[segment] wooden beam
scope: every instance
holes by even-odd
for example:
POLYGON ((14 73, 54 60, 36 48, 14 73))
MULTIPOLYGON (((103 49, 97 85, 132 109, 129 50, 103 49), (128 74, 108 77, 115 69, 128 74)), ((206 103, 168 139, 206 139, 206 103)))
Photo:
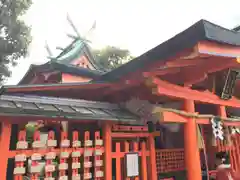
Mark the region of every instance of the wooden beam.
POLYGON ((203 80, 207 79, 208 76, 207 73, 201 72, 197 72, 193 75, 195 76, 185 76, 184 81, 184 86, 189 87, 200 82, 205 81, 203 80))
POLYGON ((202 59, 199 57, 200 58, 192 59, 179 59, 166 62, 166 66, 170 68, 173 67, 180 67, 195 66, 201 64, 207 61, 206 59, 202 59))
MULTIPOLYGON (((101 97, 107 96, 107 95, 115 93, 120 91, 123 90, 130 88, 131 88, 138 85, 145 80, 142 78, 137 79, 139 80, 128 80, 122 81, 114 86, 113 86, 110 88, 106 88, 106 89, 102 94, 101 92, 101 97)), ((96 96, 99 96, 97 93, 96 96)))
MULTIPOLYGON (((187 117, 173 112, 169 112, 165 111, 164 113, 163 111, 163 119, 160 120, 160 122, 167 123, 185 123, 189 120, 186 118, 187 117)), ((210 123, 209 118, 196 118, 196 122, 199 124, 208 124, 210 123)))
POLYGON ((147 72, 143 72, 143 76, 146 77, 157 76, 169 74, 175 74, 180 72, 180 68, 178 67, 174 67, 170 68, 166 67, 166 69, 154 69, 151 71, 147 72))
POLYGON ((235 59, 229 59, 227 62, 224 58, 224 60, 220 60, 218 61, 214 59, 209 59, 213 62, 207 62, 203 64, 200 66, 191 67, 187 67, 181 70, 182 74, 183 75, 176 76, 180 78, 181 78, 181 82, 183 82, 185 86, 190 86, 197 83, 201 82, 207 78, 208 76, 208 74, 226 69, 235 65, 236 64, 235 59))
MULTIPOLYGON (((143 68, 138 70, 135 72, 133 72, 126 77, 124 77, 120 80, 123 81, 121 80, 134 79, 139 79, 139 77, 141 77, 143 73, 143 71, 147 72, 151 72, 154 69, 156 69, 156 67, 161 67, 166 66, 166 63, 169 62, 173 61, 177 59, 182 59, 186 57, 190 57, 192 58, 196 56, 194 55, 193 57, 193 54, 199 53, 197 51, 198 49, 194 47, 193 48, 185 50, 186 51, 181 52, 174 56, 170 59, 155 61, 155 63, 151 63, 151 64, 143 68)), ((146 58, 147 60, 147 55, 146 58)))
POLYGON ((186 123, 187 121, 186 117, 183 116, 175 113, 174 112, 170 112, 164 111, 166 112, 162 112, 162 115, 163 119, 160 119, 160 122, 163 123, 186 123))
MULTIPOLYGON (((183 116, 179 114, 173 112, 169 112, 165 111, 164 113, 163 111, 163 119, 160 119, 160 122, 163 123, 186 123, 188 121, 185 116, 183 116)), ((197 124, 201 124, 206 125, 211 124, 211 120, 208 118, 196 118, 196 120, 197 124)), ((223 121, 224 125, 229 126, 240 126, 240 121, 223 121)))
POLYGON ((149 71, 143 73, 145 77, 148 77, 152 75, 161 75, 178 73, 179 72, 181 67, 196 66, 197 66, 207 61, 206 59, 202 59, 199 57, 198 59, 196 58, 198 54, 197 52, 193 51, 193 52, 184 56, 182 56, 177 59, 168 60, 164 65, 160 66, 159 67, 156 63, 149 71), (161 67, 164 68, 164 69, 159 68, 161 67), (193 55, 194 53, 194 57, 193 55))
POLYGON ((68 83, 66 84, 57 84, 49 85, 45 84, 45 85, 40 84, 42 85, 35 84, 37 85, 32 85, 8 86, 4 87, 6 88, 5 92, 24 92, 49 91, 54 91, 59 90, 59 91, 63 90, 74 89, 87 89, 85 90, 92 89, 96 89, 106 87, 110 88, 116 85, 117 84, 111 83, 99 83, 93 84, 89 83, 83 84, 85 83, 80 84, 76 83, 68 83))
POLYGON ((226 69, 230 67, 235 67, 236 63, 235 59, 228 59, 228 61, 227 62, 225 58, 220 58, 220 60, 213 59, 209 59, 209 61, 205 61, 205 63, 200 64, 197 66, 182 67, 180 72, 177 74, 167 74, 161 78, 163 78, 171 82, 184 84, 184 86, 191 86, 191 85, 199 83, 205 80, 208 76, 208 74, 226 69))
POLYGON ((236 107, 240 107, 240 101, 239 101, 235 99, 227 100, 222 100, 217 96, 213 94, 208 91, 201 92, 199 91, 193 90, 189 88, 176 85, 163 81, 157 78, 154 78, 152 82, 158 85, 157 88, 153 89, 153 92, 154 94, 163 95, 178 99, 187 99, 196 101, 204 103, 214 104, 226 106, 236 107))
POLYGON ((231 57, 240 57, 240 47, 238 46, 229 45, 216 43, 207 41, 201 41, 203 42, 199 42, 196 47, 197 47, 199 53, 202 54, 206 54, 214 56, 231 57))

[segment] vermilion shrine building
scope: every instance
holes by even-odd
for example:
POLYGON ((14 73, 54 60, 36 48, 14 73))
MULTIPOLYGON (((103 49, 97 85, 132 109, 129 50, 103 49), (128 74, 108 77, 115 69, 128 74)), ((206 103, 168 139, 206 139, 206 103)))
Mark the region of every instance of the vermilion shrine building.
POLYGON ((116 69, 109 71, 100 66, 92 54, 88 45, 78 37, 59 55, 44 65, 32 65, 18 85, 14 86, 2 86, 0 95, 1 135, 0 161, 1 165, 0 180, 9 179, 22 180, 24 175, 34 180, 42 176, 47 180, 54 179, 78 179, 115 180, 132 179, 136 180, 179 179, 199 180, 203 178, 201 169, 210 174, 215 171, 214 153, 218 151, 230 151, 231 163, 234 170, 240 170, 239 147, 240 140, 238 127, 240 123, 238 117, 240 83, 237 81, 240 58, 240 34, 233 30, 229 30, 206 21, 201 20, 189 28, 149 51, 116 69), (30 121, 44 122, 44 127, 39 128, 35 131, 31 142, 27 138, 25 125, 30 121), (48 133, 46 144, 40 140, 42 132, 48 133), (45 164, 44 173, 39 165, 43 160, 45 164))

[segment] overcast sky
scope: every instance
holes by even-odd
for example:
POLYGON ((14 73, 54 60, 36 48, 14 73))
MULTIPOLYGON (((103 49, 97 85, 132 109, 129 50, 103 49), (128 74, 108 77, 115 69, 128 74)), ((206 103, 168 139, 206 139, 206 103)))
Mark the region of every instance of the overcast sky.
POLYGON ((166 1, 158 0, 33 0, 33 4, 24 18, 29 25, 32 26, 32 31, 33 41, 29 49, 29 56, 19 62, 18 66, 13 68, 12 77, 8 80, 7 84, 16 84, 21 79, 28 69, 30 64, 42 64, 48 61, 46 57, 47 55, 44 47, 46 39, 55 55, 59 52, 54 48, 57 46, 64 47, 68 44, 70 39, 66 37, 66 33, 71 33, 72 31, 66 19, 67 12, 68 13, 83 36, 92 25, 95 19, 97 23, 96 28, 93 34, 89 37, 92 41, 92 46, 99 48, 108 45, 113 45, 128 49, 136 56, 141 54, 173 36, 201 19, 205 19, 230 29, 240 23, 240 0, 234 0, 221 1, 217 0, 170 0, 166 1))

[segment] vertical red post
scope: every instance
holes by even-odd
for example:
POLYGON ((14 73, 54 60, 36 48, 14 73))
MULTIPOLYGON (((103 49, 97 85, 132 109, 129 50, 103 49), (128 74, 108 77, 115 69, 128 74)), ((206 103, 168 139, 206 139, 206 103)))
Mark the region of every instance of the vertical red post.
POLYGON ((150 156, 150 179, 153 180, 157 180, 157 175, 156 162, 156 158, 155 143, 154 136, 152 136, 151 133, 148 139, 149 146, 150 156))
MULTIPOLYGON (((197 125, 195 119, 189 117, 187 123, 184 124, 184 136, 185 156, 185 160, 187 172, 187 179, 192 180, 202 180, 201 173, 200 157, 197 139, 197 125)), ((194 101, 190 100, 185 100, 184 103, 184 110, 190 113, 194 113, 195 112, 194 101)))
POLYGON ((104 137, 103 135, 104 141, 105 156, 104 161, 104 170, 105 180, 112 180, 112 145, 111 128, 111 124, 107 123, 105 123, 104 126, 104 137))
POLYGON ((116 180, 122 180, 122 174, 121 163, 121 159, 119 155, 121 153, 120 142, 117 142, 116 145, 116 154, 118 154, 118 156, 116 158, 116 180))
POLYGON ((142 154, 141 161, 141 174, 142 172, 141 176, 142 174, 142 180, 147 180, 147 167, 146 152, 146 146, 145 142, 142 142, 141 145, 141 150, 142 154))
MULTIPOLYGON (((133 144, 134 148, 134 152, 138 152, 139 153, 138 149, 139 151, 139 146, 138 142, 134 142, 133 144)), ((135 180, 139 180, 139 176, 138 176, 133 179, 135 180)))
MULTIPOLYGON (((125 153, 128 153, 129 151, 129 144, 126 140, 124 143, 124 147, 125 153)), ((127 180, 131 180, 130 177, 125 177, 124 179, 127 180)), ((126 176, 126 172, 125 175, 126 176)))
POLYGON ((0 160, 1 164, 0 173, 0 179, 2 180, 7 179, 7 172, 8 156, 9 148, 10 144, 11 130, 11 124, 8 122, 4 122, 6 121, 2 122, 1 136, 0 143, 0 160))

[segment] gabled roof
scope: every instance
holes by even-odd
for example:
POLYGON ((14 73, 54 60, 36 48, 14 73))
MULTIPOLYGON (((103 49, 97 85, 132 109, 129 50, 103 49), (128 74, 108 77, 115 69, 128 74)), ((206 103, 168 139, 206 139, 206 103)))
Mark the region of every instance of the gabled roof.
POLYGON ((79 39, 81 38, 77 38, 67 47, 56 57, 51 57, 50 61, 42 65, 31 65, 25 75, 19 83, 20 84, 28 84, 38 71, 39 72, 46 72, 55 71, 53 70, 59 71, 63 73, 67 73, 72 75, 79 76, 87 77, 92 79, 96 78, 102 74, 107 71, 107 70, 102 67, 96 60, 93 54, 92 54, 90 46, 83 40, 79 39), (92 66, 94 70, 83 68, 73 65, 70 63, 82 56, 86 56, 89 62, 92 66))
POLYGON ((233 31, 214 24, 205 20, 201 20, 196 23, 184 31, 180 33, 149 51, 140 56, 121 66, 103 75, 96 79, 102 81, 115 81, 125 76, 126 77, 131 73, 144 68, 157 61, 166 61, 170 58, 176 56, 178 53, 190 48, 194 47, 198 42, 203 41, 210 41, 229 45, 236 46, 240 46, 240 32, 233 31))
POLYGON ((58 118, 65 119, 70 121, 79 120, 102 120, 123 121, 127 121, 127 122, 131 121, 136 122, 139 118, 126 110, 127 109, 120 108, 120 106, 116 104, 98 102, 82 100, 61 98, 44 97, 36 96, 10 96, 0 95, 0 116, 25 117, 29 116, 39 118, 58 118))
POLYGON ((95 69, 101 71, 105 71, 105 70, 97 61, 91 51, 91 49, 89 45, 83 40, 79 38, 77 38, 66 48, 55 58, 53 58, 53 60, 59 62, 63 64, 71 64, 72 61, 83 55, 85 55, 88 59, 91 64, 94 68, 95 69))
POLYGON ((86 68, 79 67, 69 64, 63 64, 59 62, 54 61, 50 61, 42 65, 31 65, 27 72, 20 82, 18 83, 21 84, 28 84, 31 79, 39 72, 43 73, 46 72, 58 71, 62 73, 66 73, 77 76, 88 77, 93 79, 99 77, 103 72, 95 70, 86 69, 86 68))

